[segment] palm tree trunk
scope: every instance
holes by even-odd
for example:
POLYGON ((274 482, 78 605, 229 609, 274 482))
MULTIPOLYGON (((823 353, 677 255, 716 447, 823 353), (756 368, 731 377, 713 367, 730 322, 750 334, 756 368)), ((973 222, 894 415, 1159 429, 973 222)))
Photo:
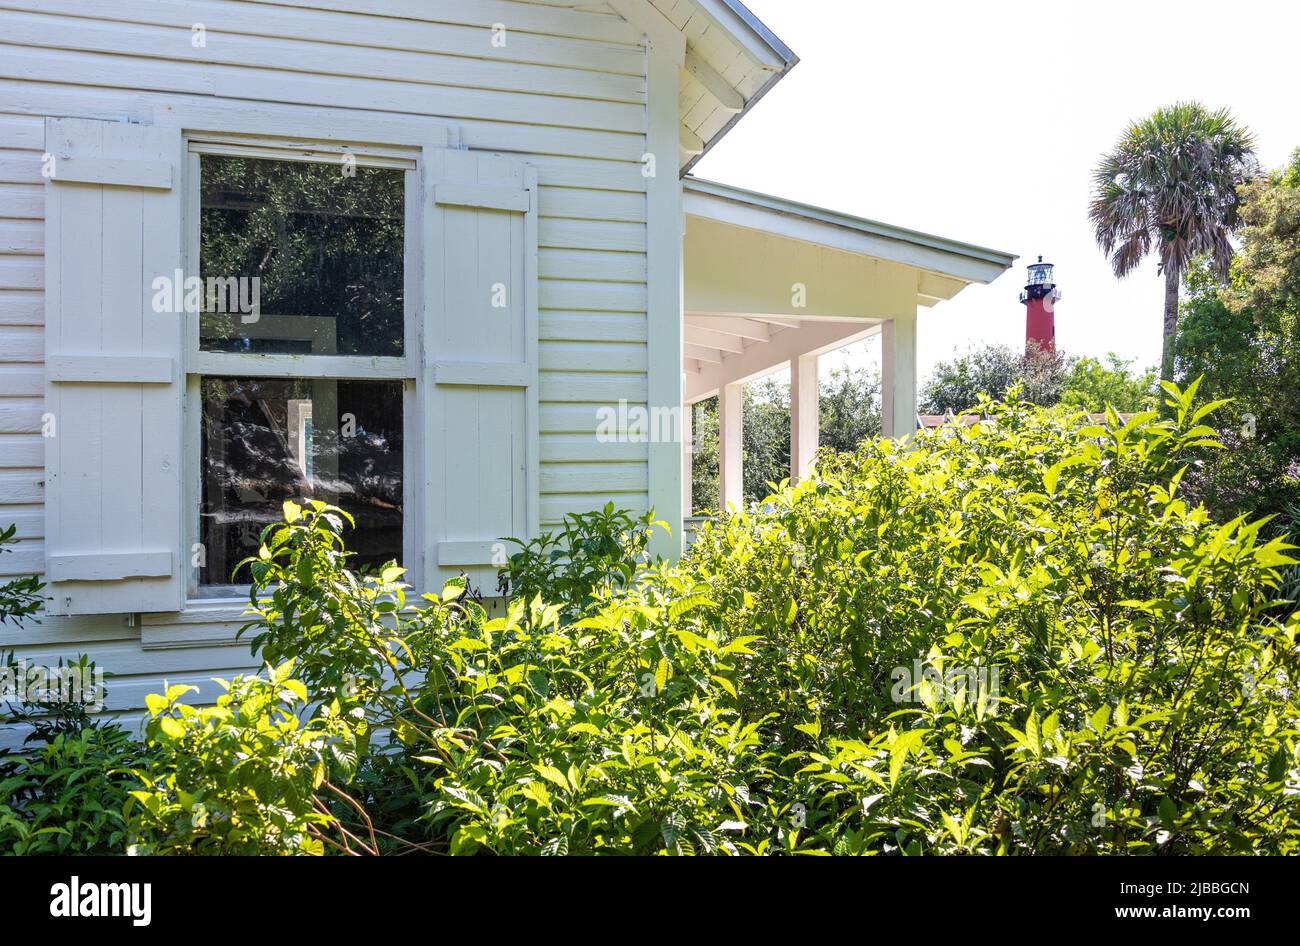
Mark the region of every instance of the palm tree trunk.
POLYGON ((1165 271, 1165 294, 1161 377, 1165 380, 1173 381, 1173 341, 1177 326, 1179 310, 1179 291, 1181 279, 1181 273, 1173 267, 1167 267, 1165 271))

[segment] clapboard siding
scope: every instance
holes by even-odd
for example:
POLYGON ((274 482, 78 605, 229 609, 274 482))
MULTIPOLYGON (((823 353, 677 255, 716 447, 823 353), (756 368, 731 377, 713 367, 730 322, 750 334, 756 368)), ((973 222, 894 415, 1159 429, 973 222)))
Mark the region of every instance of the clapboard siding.
POLYGON ((43 369, 38 365, 0 363, 0 397, 39 397, 43 394, 44 376, 43 369))
POLYGON ((30 468, 35 469, 42 466, 44 458, 44 443, 42 438, 33 434, 0 434, 0 469, 30 468))
MULTIPOLYGON (((417 52, 349 46, 330 47, 306 38, 316 34, 305 32, 293 37, 238 36, 216 31, 218 19, 201 55, 206 61, 228 66, 269 67, 286 72, 389 80, 481 90, 514 91, 526 84, 532 93, 636 104, 645 103, 646 88, 643 77, 581 70, 544 63, 496 62, 425 51, 417 52)), ((14 13, 6 16, 5 42, 18 46, 44 46, 53 41, 60 50, 109 53, 172 62, 191 63, 195 57, 191 26, 180 22, 143 32, 138 24, 111 23, 72 16, 14 13)), ((44 10, 74 14, 85 4, 42 0, 44 10)), ((490 46, 490 33, 480 29, 474 44, 490 46)), ((0 1, 0 11, 12 5, 0 1)))
POLYGON ((544 311, 540 319, 542 340, 602 341, 645 342, 647 335, 645 319, 626 314, 553 311, 544 311))
POLYGON ((0 286, 0 326, 9 325, 42 325, 44 320, 44 308, 43 295, 38 291, 19 289, 10 289, 0 286))
MULTIPOLYGON (((0 8, 33 15, 49 13, 80 22, 101 24, 106 34, 106 50, 114 27, 126 20, 159 41, 159 49, 144 51, 142 58, 159 57, 169 40, 190 50, 193 58, 221 56, 222 39, 268 38, 288 44, 295 41, 325 43, 351 47, 358 57, 375 50, 385 53, 407 50, 423 54, 442 54, 483 60, 504 66, 543 65, 645 79, 639 40, 629 35, 625 42, 581 39, 510 29, 510 20, 495 20, 506 27, 503 43, 491 17, 484 17, 475 25, 292 8, 278 3, 248 3, 223 0, 116 0, 112 3, 87 4, 81 0, 0 0, 0 8), (191 28, 200 23, 206 34, 200 46, 191 39, 191 28)), ((61 43, 59 35, 38 36, 39 45, 61 43)), ((460 5, 468 12, 478 5, 478 0, 470 0, 460 5)), ((269 60, 257 64, 265 68, 281 68, 280 64, 269 60)), ((15 32, 25 21, 15 17, 15 32)), ((325 65, 306 71, 317 72, 332 67, 325 65)))
MULTIPOLYGON (((188 93, 251 101, 265 101, 314 106, 331 105, 363 109, 381 105, 384 111, 412 114, 428 111, 441 116, 473 115, 481 119, 585 129, 600 129, 637 135, 644 124, 644 106, 535 94, 498 94, 496 90, 477 90, 410 81, 387 81, 219 65, 193 61, 170 62, 49 48, 33 49, 0 42, 0 76, 111 88, 138 88, 151 91, 188 93), (130 70, 121 68, 124 59, 132 63, 130 70)), ((326 53, 320 53, 322 63, 329 60, 326 53)))
POLYGON ((645 344, 633 343, 604 343, 596 344, 588 342, 575 343, 556 340, 546 340, 539 345, 540 368, 545 372, 617 372, 644 375, 647 365, 647 350, 645 344))
POLYGON ((569 250, 550 248, 539 251, 539 272, 542 278, 553 279, 601 281, 623 281, 644 284, 646 273, 645 254, 607 251, 569 250))
MULTIPOLYGON (((461 147, 512 153, 537 166, 540 185, 538 266, 541 515, 544 525, 606 503, 643 510, 647 503, 647 444, 597 440, 600 408, 646 399, 646 54, 640 33, 606 7, 585 9, 503 0, 125 0, 92 4, 79 0, 0 0, 0 525, 17 524, 20 542, 0 558, 0 576, 38 572, 43 568, 44 182, 42 176, 45 117, 74 116, 182 125, 191 130, 395 145, 420 145, 433 125, 452 127, 461 147), (192 45, 192 25, 203 24, 206 46, 192 45), (495 25, 505 25, 505 45, 493 45, 495 25)), ((180 616, 146 615, 141 628, 120 617, 57 618, 0 627, 0 649, 37 663, 86 654, 115 676, 109 682, 108 711, 136 726, 145 696, 167 681, 199 685, 206 701, 216 692, 208 678, 256 669, 246 644, 232 643, 240 615, 196 609, 180 616)), ((0 733, 0 743, 13 744, 22 732, 0 733)))
POLYGON ((0 434, 20 433, 39 433, 41 429, 41 419, 43 412, 43 400, 35 398, 11 398, 0 399, 0 434))
POLYGON ((0 117, 0 148, 39 151, 43 150, 44 129, 42 120, 34 117, 5 115, 0 117))
POLYGON ((41 328, 37 326, 6 326, 0 330, 0 362, 32 362, 39 363, 43 361, 44 341, 41 328))
POLYGON ((600 442, 591 432, 584 435, 568 435, 556 433, 549 433, 542 436, 541 455, 544 462, 583 462, 644 461, 648 455, 648 446, 642 442, 620 442, 610 443, 600 442))
POLYGON ((7 217, 20 220, 43 220, 44 194, 41 185, 33 183, 0 186, 0 205, 7 217))
MULTIPOLYGON (((62 78, 36 83, 5 77, 5 59, 0 56, 0 106, 14 112, 69 115, 148 122, 183 115, 186 126, 211 131, 237 125, 253 134, 286 135, 286 122, 305 136, 344 140, 420 145, 423 126, 421 121, 377 111, 319 106, 311 107, 259 99, 255 108, 244 100, 178 93, 145 92, 71 84, 62 78)), ((422 117, 443 119, 459 128, 461 144, 471 149, 514 152, 525 155, 576 157, 624 162, 627 166, 615 175, 622 180, 639 171, 645 150, 644 134, 612 133, 555 126, 479 120, 466 115, 429 114, 422 117)), ((274 85, 275 77, 268 72, 265 83, 274 85)), ((348 80, 338 80, 337 85, 346 87, 348 80)))
MULTIPOLYGON (((542 516, 545 521, 559 522, 564 516, 591 511, 589 492, 575 494, 549 494, 542 499, 542 516)), ((644 511, 647 505, 645 490, 621 492, 608 491, 605 493, 606 499, 614 504, 616 508, 623 508, 644 511)))

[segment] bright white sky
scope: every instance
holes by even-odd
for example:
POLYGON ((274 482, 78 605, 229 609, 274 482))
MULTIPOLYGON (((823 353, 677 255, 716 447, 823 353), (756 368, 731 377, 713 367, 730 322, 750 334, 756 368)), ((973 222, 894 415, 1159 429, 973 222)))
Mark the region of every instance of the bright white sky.
POLYGON ((1130 121, 1178 99, 1196 99, 1211 107, 1227 107, 1256 134, 1260 158, 1267 167, 1282 165, 1300 142, 1300 109, 1296 104, 1296 38, 1300 33, 1300 6, 1289 0, 1176 0, 1090 0, 1086 2, 931 0, 895 3, 854 0, 744 0, 802 60, 693 170, 703 177, 1018 254, 1016 266, 989 286, 973 286, 920 315, 920 376, 924 381, 934 363, 981 341, 1023 344, 1024 308, 1017 302, 1027 265, 1040 253, 1053 264, 1063 298, 1055 310, 1058 345, 1069 354, 1103 355, 1111 350, 1146 365, 1159 361, 1162 287, 1153 262, 1118 282, 1094 242, 1087 218, 1091 169, 1130 121))

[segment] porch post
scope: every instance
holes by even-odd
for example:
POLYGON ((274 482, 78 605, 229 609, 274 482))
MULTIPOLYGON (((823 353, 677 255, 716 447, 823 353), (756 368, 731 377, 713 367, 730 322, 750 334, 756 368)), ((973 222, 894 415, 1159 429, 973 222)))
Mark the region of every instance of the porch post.
POLYGON ((792 482, 798 482, 809 474, 819 442, 818 357, 815 353, 796 356, 790 360, 791 388, 790 412, 791 434, 790 457, 790 477, 792 482))
POLYGON ((882 326, 882 432, 885 437, 912 436, 916 428, 917 396, 916 335, 916 314, 900 315, 885 321, 882 326))
POLYGON ((719 500, 723 512, 733 509, 738 510, 743 509, 742 422, 742 406, 743 386, 739 384, 725 384, 719 390, 719 444, 720 448, 719 467, 720 475, 719 500))

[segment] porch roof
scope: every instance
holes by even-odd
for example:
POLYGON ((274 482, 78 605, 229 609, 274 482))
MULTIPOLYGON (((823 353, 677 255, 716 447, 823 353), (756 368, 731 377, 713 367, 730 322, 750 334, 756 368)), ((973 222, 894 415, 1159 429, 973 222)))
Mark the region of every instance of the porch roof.
POLYGON ((969 283, 989 283, 1014 263, 1012 254, 689 176, 685 182, 684 207, 686 217, 683 369, 688 403, 713 395, 722 385, 742 383, 778 370, 796 358, 828 352, 880 331, 885 323, 898 319, 914 321, 918 306, 930 306, 954 296, 969 283))
POLYGON ((984 247, 717 182, 689 176, 684 181, 684 210, 690 216, 769 232, 883 260, 901 263, 961 282, 949 296, 971 282, 988 283, 1008 269, 1017 258, 1015 254, 984 247))

